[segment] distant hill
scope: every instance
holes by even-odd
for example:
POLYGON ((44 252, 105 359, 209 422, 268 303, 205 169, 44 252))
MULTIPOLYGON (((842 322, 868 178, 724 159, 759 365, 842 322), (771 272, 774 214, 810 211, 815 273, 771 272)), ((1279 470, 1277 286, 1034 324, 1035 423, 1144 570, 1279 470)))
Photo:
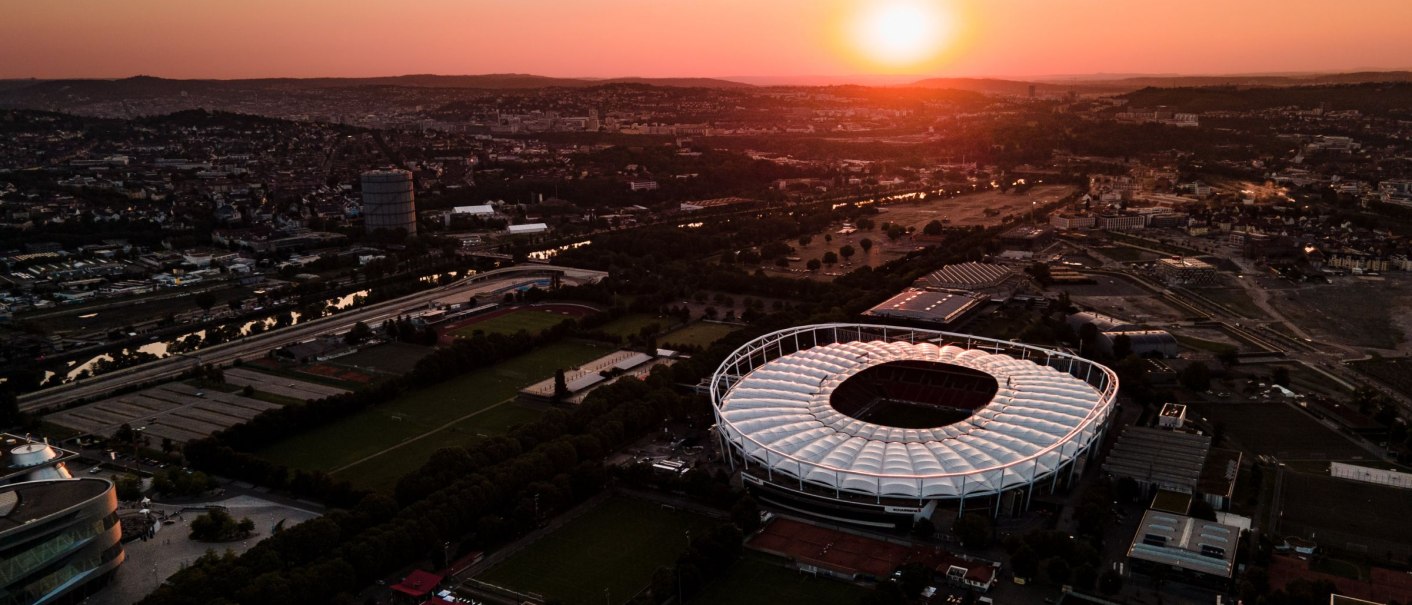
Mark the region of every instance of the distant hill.
POLYGON ((1034 85, 1038 94, 1049 94, 1072 91, 1087 94, 1120 94, 1147 88, 1236 87, 1286 87, 1377 82, 1412 82, 1412 71, 1371 71, 1333 74, 1288 75, 1167 76, 1138 76, 1107 79, 1096 77, 1076 76, 1072 79, 1041 79, 1030 81, 982 78, 933 78, 913 82, 912 86, 931 88, 944 88, 1005 95, 1026 95, 1030 85, 1034 85))
POLYGON ((610 84, 638 84, 669 87, 736 88, 752 86, 744 83, 708 78, 642 78, 634 77, 599 79, 550 77, 525 74, 447 75, 412 75, 358 78, 277 78, 224 80, 202 79, 173 79, 144 76, 116 79, 20 80, 0 80, 0 90, 30 89, 64 89, 82 93, 164 94, 181 90, 256 89, 315 89, 374 86, 441 88, 514 89, 527 89, 557 87, 589 87, 610 84))
POLYGON ((1330 110, 1357 110, 1370 115, 1412 115, 1412 81, 1274 87, 1270 86, 1252 87, 1223 86, 1184 88, 1146 88, 1120 95, 1133 108, 1164 107, 1183 112, 1226 111, 1248 111, 1293 106, 1311 110, 1326 102, 1330 110))

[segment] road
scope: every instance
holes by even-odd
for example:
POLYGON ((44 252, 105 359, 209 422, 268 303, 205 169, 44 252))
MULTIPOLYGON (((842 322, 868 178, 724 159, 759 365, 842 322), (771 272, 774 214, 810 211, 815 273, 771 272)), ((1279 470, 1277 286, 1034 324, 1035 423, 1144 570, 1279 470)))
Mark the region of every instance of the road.
POLYGON ((274 349, 324 335, 344 332, 360 321, 371 325, 423 308, 433 300, 475 289, 490 281, 514 277, 519 274, 549 271, 563 271, 569 275, 591 280, 607 274, 551 265, 526 264, 489 271, 469 276, 453 283, 402 297, 210 347, 191 354, 174 355, 90 378, 25 394, 20 397, 20 410, 27 412, 37 412, 61 406, 70 402, 108 396, 114 391, 136 384, 150 383, 172 378, 188 370, 195 364, 225 365, 238 360, 258 359, 274 349))

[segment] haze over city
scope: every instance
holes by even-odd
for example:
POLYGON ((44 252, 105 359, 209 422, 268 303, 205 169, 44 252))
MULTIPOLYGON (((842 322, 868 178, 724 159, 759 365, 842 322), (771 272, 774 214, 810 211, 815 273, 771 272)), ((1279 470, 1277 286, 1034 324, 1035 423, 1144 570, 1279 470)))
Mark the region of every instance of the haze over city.
POLYGON ((627 0, 484 2, 459 0, 393 1, 257 0, 237 3, 139 0, 128 2, 6 2, 0 26, 0 78, 116 78, 142 74, 172 78, 361 77, 425 73, 447 74, 524 73, 565 77, 791 77, 902 74, 922 76, 1019 77, 1104 74, 1234 74, 1412 68, 1412 38, 1406 36, 1412 5, 1398 0, 1369 0, 1337 5, 1309 0, 1199 1, 891 0, 880 2, 825 0, 674 2, 627 0))
POLYGON ((947 0, 0 0, 0 605, 1412 605, 1412 1, 1291 1, 947 0))

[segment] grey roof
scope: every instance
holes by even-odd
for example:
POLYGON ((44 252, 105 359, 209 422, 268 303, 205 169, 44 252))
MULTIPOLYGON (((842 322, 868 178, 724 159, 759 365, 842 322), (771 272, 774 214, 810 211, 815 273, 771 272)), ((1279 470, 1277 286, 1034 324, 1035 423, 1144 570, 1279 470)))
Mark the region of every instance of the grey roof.
POLYGON ((1232 575, 1241 530, 1236 527, 1150 509, 1143 517, 1128 553, 1129 557, 1226 578, 1232 575))
POLYGON ((1182 491, 1192 491, 1199 483, 1211 442, 1210 436, 1146 427, 1127 427, 1119 437, 1103 464, 1104 470, 1118 477, 1130 477, 1136 480, 1182 491))

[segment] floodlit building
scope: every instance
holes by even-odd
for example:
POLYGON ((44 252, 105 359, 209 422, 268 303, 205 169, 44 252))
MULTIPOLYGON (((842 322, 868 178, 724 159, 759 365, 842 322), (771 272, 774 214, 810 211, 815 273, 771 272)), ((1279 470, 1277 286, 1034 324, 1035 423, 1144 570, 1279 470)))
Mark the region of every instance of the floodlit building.
POLYGON ((933 330, 857 324, 825 324, 796 327, 766 335, 742 346, 722 363, 709 385, 720 439, 728 462, 759 499, 793 511, 861 525, 895 527, 930 514, 943 503, 962 512, 979 507, 993 514, 1025 510, 1035 489, 1055 489, 1060 480, 1067 484, 1094 455, 1107 427, 1118 386, 1116 374, 1105 367, 1058 350, 933 330))
POLYGON ((865 315, 882 318, 906 320, 943 327, 954 325, 982 305, 984 298, 956 293, 909 288, 867 311, 865 315))
POLYGON ((1185 285, 1210 285, 1219 282, 1219 276, 1215 267, 1204 261, 1194 258, 1186 257, 1160 258, 1154 265, 1157 275, 1168 284, 1185 285))

